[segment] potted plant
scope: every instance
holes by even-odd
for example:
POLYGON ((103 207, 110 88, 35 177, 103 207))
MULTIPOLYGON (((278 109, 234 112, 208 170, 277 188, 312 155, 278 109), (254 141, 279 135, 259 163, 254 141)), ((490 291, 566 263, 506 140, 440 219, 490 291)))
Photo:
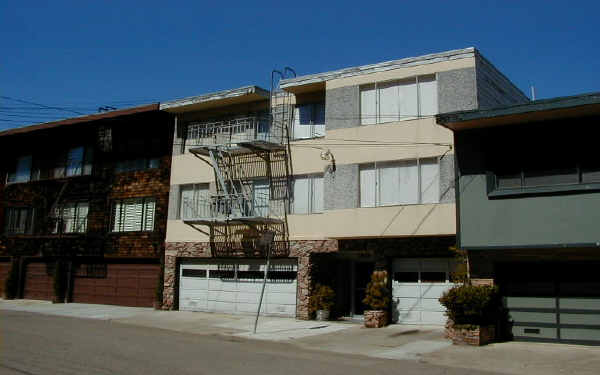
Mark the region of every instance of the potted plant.
POLYGON ((317 284, 310 297, 309 302, 310 310, 316 314, 316 320, 323 321, 329 320, 331 309, 333 307, 335 298, 335 293, 332 288, 326 285, 317 284))
POLYGON ((454 287, 445 292, 439 299, 440 303, 447 308, 446 314, 448 318, 446 325, 446 337, 452 340, 453 344, 474 345, 479 346, 494 341, 495 337, 495 323, 499 317, 502 311, 500 298, 497 286, 462 284, 454 287))
POLYGON ((386 270, 375 270, 371 276, 371 280, 368 284, 365 292, 366 296, 363 300, 364 304, 370 307, 370 310, 366 310, 364 313, 364 323, 367 328, 378 328, 386 326, 388 323, 388 307, 391 299, 390 296, 390 292, 387 286, 388 282, 388 275, 386 270))

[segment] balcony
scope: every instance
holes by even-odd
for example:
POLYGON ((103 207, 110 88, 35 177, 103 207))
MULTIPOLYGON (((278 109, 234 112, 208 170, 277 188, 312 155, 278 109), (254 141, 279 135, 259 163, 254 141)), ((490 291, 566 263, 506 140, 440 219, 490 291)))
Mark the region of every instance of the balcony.
POLYGON ((250 150, 271 151, 284 149, 287 143, 287 133, 283 126, 274 124, 266 117, 246 117, 216 122, 194 123, 188 125, 186 145, 190 152, 203 155, 208 155, 209 150, 219 147, 226 149, 231 153, 244 153, 250 150))
POLYGON ((281 217, 284 213, 282 209, 277 209, 275 202, 270 201, 268 194, 262 195, 257 193, 251 199, 242 194, 231 194, 227 195, 216 195, 191 199, 187 197, 183 199, 181 218, 185 223, 192 224, 213 225, 236 224, 262 224, 281 223, 284 221, 281 217), (274 215, 279 212, 282 215, 274 215))

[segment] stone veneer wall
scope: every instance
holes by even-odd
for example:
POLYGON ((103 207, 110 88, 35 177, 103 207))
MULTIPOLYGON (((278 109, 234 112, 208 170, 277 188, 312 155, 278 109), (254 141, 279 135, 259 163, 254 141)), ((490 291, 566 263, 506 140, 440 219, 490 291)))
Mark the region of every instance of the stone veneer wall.
MULTIPOLYGON (((338 240, 311 240, 309 241, 290 241, 290 258, 297 258, 298 263, 297 280, 298 285, 296 315, 298 319, 309 319, 309 314, 308 306, 311 284, 311 269, 314 263, 311 260, 311 254, 335 252, 338 251, 338 240)), ((175 305, 175 291, 177 287, 177 258, 211 258, 210 244, 205 242, 167 242, 165 253, 164 285, 163 300, 163 309, 172 310, 175 305)))

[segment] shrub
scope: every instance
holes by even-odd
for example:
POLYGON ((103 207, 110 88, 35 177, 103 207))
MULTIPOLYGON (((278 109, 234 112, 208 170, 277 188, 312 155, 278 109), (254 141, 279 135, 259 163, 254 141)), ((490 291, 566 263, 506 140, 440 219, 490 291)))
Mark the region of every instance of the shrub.
POLYGON ((390 293, 387 284, 387 277, 388 279, 387 271, 374 271, 371 276, 371 280, 368 284, 365 292, 366 296, 362 302, 373 310, 387 310, 390 300, 390 293))
POLYGON ((13 299, 17 297, 18 288, 19 268, 19 264, 17 261, 13 261, 8 275, 5 281, 4 289, 5 299, 13 299))
POLYGON ((486 325, 495 323, 501 310, 500 298, 497 287, 493 286, 478 286, 464 284, 452 288, 445 292, 439 299, 440 303, 447 308, 446 315, 457 325, 486 325))
POLYGON ((53 285, 55 300, 57 302, 63 302, 65 298, 66 290, 66 268, 64 262, 59 260, 55 263, 54 274, 53 285))
POLYGON ((309 308, 312 313, 316 312, 318 310, 326 310, 330 311, 334 304, 335 297, 335 293, 333 289, 326 285, 317 284, 313 292, 310 297, 309 302, 309 308))

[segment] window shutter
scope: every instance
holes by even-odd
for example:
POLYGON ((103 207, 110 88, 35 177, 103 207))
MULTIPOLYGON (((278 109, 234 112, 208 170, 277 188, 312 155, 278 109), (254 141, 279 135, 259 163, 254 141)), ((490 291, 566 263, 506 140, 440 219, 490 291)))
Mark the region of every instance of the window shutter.
POLYGON ((146 199, 144 205, 144 225, 143 230, 146 231, 150 231, 154 230, 155 207, 155 200, 153 199, 146 199))
POLYGON ((417 162, 415 159, 410 161, 404 161, 400 163, 399 174, 400 182, 399 186, 400 194, 399 204, 416 204, 419 200, 419 176, 417 162))
POLYGON ((304 214, 309 212, 309 178, 296 178, 294 182, 294 189, 293 214, 304 214))
POLYGON ((143 201, 140 199, 135 199, 124 202, 122 209, 124 210, 123 217, 123 231, 126 232, 134 231, 138 231, 142 230, 143 206, 143 201))
POLYGON ((76 207, 74 203, 69 203, 64 205, 62 209, 61 216, 63 224, 62 228, 63 233, 70 233, 75 232, 76 220, 75 214, 76 212, 76 207))
POLYGON ((378 205, 395 205, 399 203, 400 197, 398 186, 400 178, 400 173, 398 163, 382 163, 378 165, 379 180, 378 189, 379 196, 378 201, 378 205))
POLYGON ((113 211, 112 215, 113 219, 113 227, 112 229, 114 232, 118 232, 122 230, 123 226, 123 202, 119 201, 114 203, 113 207, 113 211))
POLYGON ((360 96, 361 116, 361 124, 365 125, 372 124, 376 124, 376 98, 375 85, 368 85, 361 88, 360 96))
POLYGON ((375 169, 373 164, 365 165, 360 167, 360 207, 375 207, 375 192, 376 190, 375 169))
POLYGON ((437 83, 434 75, 429 76, 422 76, 418 77, 419 83, 419 96, 420 116, 429 116, 434 115, 438 113, 437 90, 437 83))
POLYGON ((440 196, 439 164, 437 159, 424 159, 420 161, 421 185, 421 203, 438 203, 440 196))
POLYGON ((83 203, 79 203, 77 207, 75 232, 83 233, 87 231, 87 220, 89 209, 89 203, 85 202, 83 203))
POLYGON ((312 179, 312 202, 311 213, 318 213, 323 212, 323 208, 324 204, 323 202, 324 198, 324 193, 323 176, 314 176, 312 179))
POLYGON ((417 118, 418 114, 418 94, 417 90, 416 79, 412 78, 413 79, 405 80, 401 81, 399 87, 400 116, 402 120, 417 118))
POLYGON ((379 105, 379 111, 378 122, 381 123, 396 121, 399 119, 399 101, 398 94, 399 96, 398 82, 386 82, 378 85, 379 105))

